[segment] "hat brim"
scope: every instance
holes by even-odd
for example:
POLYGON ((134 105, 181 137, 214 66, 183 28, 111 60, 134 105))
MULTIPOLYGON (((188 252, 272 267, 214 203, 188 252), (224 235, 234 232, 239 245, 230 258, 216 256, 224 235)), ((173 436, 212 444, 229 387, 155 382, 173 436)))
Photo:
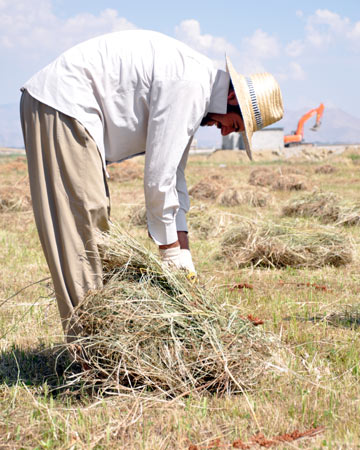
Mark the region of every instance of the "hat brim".
POLYGON ((249 89, 246 80, 244 76, 236 72, 229 58, 226 55, 226 66, 232 82, 235 92, 236 97, 240 108, 244 124, 244 130, 242 134, 246 152, 250 160, 252 160, 252 148, 251 141, 253 133, 253 121, 252 112, 249 105, 249 89))

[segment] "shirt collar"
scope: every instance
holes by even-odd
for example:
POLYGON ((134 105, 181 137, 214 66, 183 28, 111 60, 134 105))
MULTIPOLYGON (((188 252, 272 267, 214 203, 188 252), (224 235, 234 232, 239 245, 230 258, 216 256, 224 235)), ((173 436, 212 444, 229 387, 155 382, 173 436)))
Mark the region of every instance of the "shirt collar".
POLYGON ((226 114, 227 110, 227 101, 228 93, 229 89, 230 77, 228 73, 222 70, 218 70, 215 79, 211 94, 209 106, 207 112, 209 113, 226 114))

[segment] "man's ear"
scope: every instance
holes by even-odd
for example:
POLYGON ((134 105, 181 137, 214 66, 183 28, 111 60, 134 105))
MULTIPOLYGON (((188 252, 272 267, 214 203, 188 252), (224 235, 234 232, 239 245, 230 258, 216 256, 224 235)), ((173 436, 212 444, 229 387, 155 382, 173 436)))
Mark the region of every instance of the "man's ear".
POLYGON ((234 106, 238 105, 238 102, 236 96, 235 91, 231 90, 228 95, 227 103, 234 106))

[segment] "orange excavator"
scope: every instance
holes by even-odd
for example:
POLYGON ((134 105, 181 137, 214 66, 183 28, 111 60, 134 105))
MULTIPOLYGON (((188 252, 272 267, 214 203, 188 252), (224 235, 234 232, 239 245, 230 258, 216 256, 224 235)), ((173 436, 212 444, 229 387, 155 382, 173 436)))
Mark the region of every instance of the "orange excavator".
POLYGON ((305 114, 301 117, 298 123, 297 130, 293 134, 284 136, 284 144, 286 148, 293 145, 297 145, 303 143, 304 131, 304 125, 306 121, 316 114, 316 121, 315 125, 310 129, 313 131, 317 131, 321 124, 321 120, 324 110, 324 106, 321 102, 320 107, 312 109, 305 114))

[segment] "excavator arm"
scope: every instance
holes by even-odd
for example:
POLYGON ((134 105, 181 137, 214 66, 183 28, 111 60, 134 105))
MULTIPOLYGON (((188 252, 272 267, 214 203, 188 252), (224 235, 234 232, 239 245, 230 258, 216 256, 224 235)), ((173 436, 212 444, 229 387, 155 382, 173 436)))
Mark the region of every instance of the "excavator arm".
POLYGON ((317 131, 321 124, 321 120, 324 110, 324 106, 321 102, 320 106, 309 111, 301 117, 298 123, 297 130, 293 134, 284 136, 284 142, 285 146, 292 144, 299 144, 303 141, 304 133, 304 123, 316 114, 316 121, 314 125, 311 129, 313 131, 317 131))

